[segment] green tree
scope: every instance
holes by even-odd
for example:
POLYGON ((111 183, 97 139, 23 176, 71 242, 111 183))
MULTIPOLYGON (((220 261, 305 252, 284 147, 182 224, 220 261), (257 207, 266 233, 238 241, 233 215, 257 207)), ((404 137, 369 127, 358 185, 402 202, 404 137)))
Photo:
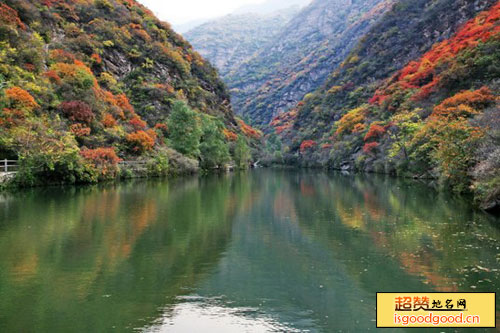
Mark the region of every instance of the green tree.
POLYGON ((239 135, 234 149, 234 159, 238 168, 242 169, 246 169, 251 159, 250 149, 249 148, 246 141, 243 137, 244 136, 239 135))
POLYGON ((224 137, 223 130, 224 126, 220 120, 216 120, 208 116, 204 116, 202 123, 202 134, 200 147, 201 155, 201 166, 204 168, 210 168, 219 167, 230 160, 229 150, 224 137))
POLYGON ((200 141, 202 133, 198 120, 198 113, 194 111, 183 101, 176 101, 173 106, 171 114, 168 120, 169 136, 170 142, 173 148, 183 154, 192 157, 200 157, 200 141))

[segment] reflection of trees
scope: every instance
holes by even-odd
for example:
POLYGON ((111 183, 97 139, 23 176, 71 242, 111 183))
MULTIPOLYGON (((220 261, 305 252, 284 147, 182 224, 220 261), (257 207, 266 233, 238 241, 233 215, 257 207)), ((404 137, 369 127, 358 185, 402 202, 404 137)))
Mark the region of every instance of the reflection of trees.
MULTIPOLYGON (((484 291, 500 284, 499 274, 490 269, 497 266, 495 255, 500 233, 491 223, 489 216, 474 211, 465 202, 431 190, 426 186, 415 183, 377 176, 359 177, 345 177, 338 175, 321 176, 305 173, 300 180, 300 189, 306 181, 320 193, 310 198, 302 196, 295 198, 296 205, 301 226, 313 231, 331 245, 337 244, 335 251, 360 255, 377 261, 374 256, 379 255, 396 259, 407 274, 418 277, 422 282, 439 291, 470 290, 468 286, 477 285, 477 280, 492 281, 489 285, 483 284, 484 291), (321 223, 321 218, 311 218, 309 212, 311 205, 323 212, 321 216, 334 220, 334 224, 321 223), (478 265, 483 265, 487 268, 481 272, 482 278, 477 279, 477 275, 463 274, 463 270, 478 265), (357 250, 361 249, 368 250, 366 246, 349 246, 349 242, 359 238, 368 244, 373 244, 374 248, 363 254, 357 250)), ((374 280, 366 286, 375 286, 380 285, 374 280)), ((357 267, 353 272, 360 272, 357 267)))
POLYGON ((188 293, 214 266, 225 249, 231 235, 233 217, 247 199, 247 189, 230 177, 182 180, 173 185, 161 182, 144 182, 77 189, 46 189, 23 192, 10 200, 8 209, 2 209, 6 223, 0 231, 0 289, 2 297, 0 301, 0 327, 15 331, 26 331, 36 327, 41 330, 60 330, 71 327, 76 331, 105 331, 114 326, 121 328, 143 326, 158 316, 157 310, 175 301, 176 296, 188 293))

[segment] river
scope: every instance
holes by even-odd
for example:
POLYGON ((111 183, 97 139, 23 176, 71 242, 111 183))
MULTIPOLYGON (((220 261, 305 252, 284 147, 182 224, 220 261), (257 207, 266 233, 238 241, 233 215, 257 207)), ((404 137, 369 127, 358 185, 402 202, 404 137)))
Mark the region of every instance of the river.
POLYGON ((116 331, 171 332, 346 332, 375 330, 375 307, 376 291, 468 291, 500 292, 500 219, 472 209, 467 199, 437 192, 418 182, 374 175, 346 175, 316 171, 288 171, 258 170, 253 172, 169 180, 140 181, 84 187, 39 188, 0 194, 0 332, 101 332, 116 331))

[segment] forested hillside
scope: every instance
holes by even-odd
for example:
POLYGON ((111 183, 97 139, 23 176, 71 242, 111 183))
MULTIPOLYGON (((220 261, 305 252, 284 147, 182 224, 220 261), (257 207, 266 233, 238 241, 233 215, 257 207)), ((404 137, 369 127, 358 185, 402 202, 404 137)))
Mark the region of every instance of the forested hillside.
POLYGON ((236 112, 250 119, 253 123, 266 126, 274 116, 292 107, 306 95, 321 86, 333 68, 338 66, 360 38, 370 29, 391 6, 393 0, 365 0, 361 1, 327 0, 315 0, 291 20, 270 43, 226 77, 226 82, 231 89, 232 101, 236 112))
POLYGON ((485 208, 495 209, 500 204, 500 135, 498 96, 500 69, 500 5, 499 1, 401 0, 364 36, 338 69, 333 71, 323 88, 308 96, 289 112, 284 112, 271 122, 275 132, 269 137, 272 149, 279 151, 274 157, 289 164, 320 165, 347 170, 375 171, 435 179, 459 192, 473 190, 485 208))
POLYGON ((230 73, 236 70, 241 64, 254 56, 261 48, 265 47, 298 12, 299 8, 296 6, 265 15, 250 13, 226 16, 201 25, 184 34, 185 38, 191 43, 200 54, 216 66, 223 78, 233 74, 230 73))
POLYGON ((161 22, 147 9, 133 0, 8 0, 0 2, 0 157, 20 160, 21 166, 19 181, 28 184, 47 182, 88 182, 117 177, 119 173, 118 162, 122 160, 144 160, 152 174, 165 174, 170 166, 178 172, 197 170, 198 165, 209 168, 223 165, 232 159, 241 165, 249 161, 247 143, 259 137, 259 133, 233 116, 228 94, 215 69, 206 61, 179 35, 174 32, 167 23, 161 22))

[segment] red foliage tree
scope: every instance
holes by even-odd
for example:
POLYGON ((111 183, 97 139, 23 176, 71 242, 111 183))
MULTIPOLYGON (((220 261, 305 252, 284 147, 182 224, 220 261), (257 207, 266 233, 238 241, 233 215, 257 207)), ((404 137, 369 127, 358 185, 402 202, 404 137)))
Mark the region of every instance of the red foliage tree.
POLYGON ((116 105, 122 109, 128 116, 133 116, 135 113, 133 106, 130 104, 129 100, 125 94, 120 94, 114 98, 116 105))
POLYGON ((0 23, 3 23, 9 25, 14 25, 24 30, 27 29, 25 25, 20 19, 17 11, 6 4, 4 3, 0 3, 0 23))
POLYGON ((50 70, 46 72, 45 71, 44 76, 48 78, 52 83, 59 84, 61 83, 61 77, 54 71, 52 70, 50 70))
POLYGON ((441 82, 440 73, 443 64, 451 62, 459 53, 467 49, 476 47, 479 43, 487 41, 492 38, 496 38, 500 32, 500 2, 498 2, 488 10, 482 12, 472 19, 467 22, 455 35, 448 39, 434 45, 432 49, 423 55, 420 59, 411 62, 400 71, 387 83, 389 85, 383 89, 379 89, 369 101, 372 104, 376 104, 380 105, 392 92, 402 89, 419 89, 412 97, 413 100, 420 100, 425 99, 434 92, 441 82))
POLYGON ((372 124, 369 129, 367 133, 364 138, 364 140, 365 142, 370 140, 378 138, 384 135, 386 131, 387 130, 383 127, 377 124, 372 124))
POLYGON ((363 148, 363 151, 368 154, 372 154, 375 149, 379 147, 379 143, 375 142, 370 142, 372 143, 366 143, 363 148))
POLYGON ((80 101, 69 101, 61 103, 60 108, 64 115, 72 121, 76 121, 85 123, 90 124, 94 120, 95 116, 91 109, 89 105, 84 102, 80 101))
POLYGON ((136 115, 128 122, 136 131, 145 129, 147 125, 145 121, 143 121, 140 117, 136 115))
POLYGON ((302 142, 300 146, 300 151, 301 153, 305 153, 308 150, 316 146, 317 145, 316 141, 310 140, 306 140, 302 142))

